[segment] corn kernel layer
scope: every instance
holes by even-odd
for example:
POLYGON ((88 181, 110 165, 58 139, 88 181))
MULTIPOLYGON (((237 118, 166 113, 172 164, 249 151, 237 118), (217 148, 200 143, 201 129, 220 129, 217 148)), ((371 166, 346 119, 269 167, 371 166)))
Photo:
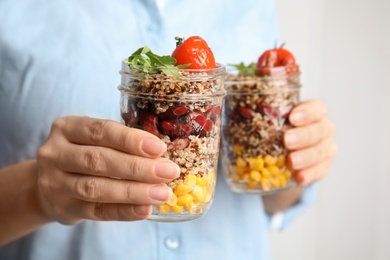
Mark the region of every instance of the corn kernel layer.
POLYGON ((236 161, 233 167, 234 173, 230 174, 234 182, 245 182, 248 189, 254 189, 259 188, 264 191, 269 191, 273 189, 277 189, 285 187, 291 178, 291 171, 288 169, 286 161, 286 155, 282 154, 277 157, 269 155, 263 156, 265 157, 260 157, 245 159, 240 156, 236 158, 236 161))
POLYGON ((203 207, 207 205, 212 199, 214 186, 215 177, 213 172, 209 172, 207 175, 199 176, 193 174, 189 174, 185 175, 183 183, 177 184, 173 189, 173 194, 170 200, 164 204, 158 206, 158 210, 160 214, 166 214, 170 213, 177 214, 181 214, 184 210, 191 214, 194 214, 201 211, 203 207))

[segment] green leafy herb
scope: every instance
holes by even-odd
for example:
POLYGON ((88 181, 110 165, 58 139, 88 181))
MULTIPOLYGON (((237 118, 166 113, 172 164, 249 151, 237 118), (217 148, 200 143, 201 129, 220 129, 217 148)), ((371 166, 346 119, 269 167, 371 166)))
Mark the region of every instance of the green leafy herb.
POLYGON ((233 66, 239 70, 239 75, 242 76, 256 76, 256 63, 251 63, 248 65, 246 65, 242 62, 238 64, 230 64, 228 65, 233 66))
POLYGON ((162 72, 166 75, 171 76, 177 76, 177 77, 181 76, 178 69, 182 69, 187 67, 191 64, 187 64, 176 66, 175 67, 176 59, 168 55, 162 56, 157 55, 152 52, 149 48, 145 46, 140 48, 130 55, 128 59, 125 63, 127 65, 131 68, 139 71, 146 74, 153 74, 162 72))

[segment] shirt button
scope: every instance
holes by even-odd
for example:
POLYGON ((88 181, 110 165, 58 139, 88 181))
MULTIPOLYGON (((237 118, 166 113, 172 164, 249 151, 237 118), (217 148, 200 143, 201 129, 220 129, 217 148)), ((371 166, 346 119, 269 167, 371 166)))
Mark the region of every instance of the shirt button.
POLYGON ((178 238, 176 237, 169 237, 165 239, 165 246, 170 249, 177 249, 179 247, 180 243, 178 238))

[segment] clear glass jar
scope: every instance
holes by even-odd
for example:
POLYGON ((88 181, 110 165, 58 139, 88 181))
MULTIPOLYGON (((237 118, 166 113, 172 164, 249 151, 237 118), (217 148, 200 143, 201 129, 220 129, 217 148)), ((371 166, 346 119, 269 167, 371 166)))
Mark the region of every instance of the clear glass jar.
POLYGON ((143 67, 130 68, 127 64, 122 63, 120 92, 121 90, 121 110, 122 122, 127 126, 145 130, 157 136, 166 143, 168 148, 165 156, 180 166, 181 170, 180 177, 166 184, 173 189, 173 198, 165 204, 153 206, 153 211, 149 219, 155 221, 171 222, 192 220, 200 217, 207 212, 213 200, 217 172, 218 158, 220 143, 221 119, 223 99, 226 94, 224 87, 224 79, 226 75, 226 68, 219 64, 215 69, 179 69, 180 76, 168 76, 162 73, 148 74, 141 73, 143 67))
POLYGON ((299 72, 287 74, 283 73, 286 69, 279 66, 274 73, 266 71, 273 76, 261 76, 253 69, 244 71, 235 69, 229 69, 225 83, 227 94, 224 105, 223 118, 222 145, 221 154, 223 175, 231 190, 238 193, 261 194, 269 194, 288 189, 296 185, 292 170, 288 167, 286 158, 288 153, 283 144, 283 135, 286 130, 292 127, 288 120, 288 116, 291 110, 299 101, 299 72))

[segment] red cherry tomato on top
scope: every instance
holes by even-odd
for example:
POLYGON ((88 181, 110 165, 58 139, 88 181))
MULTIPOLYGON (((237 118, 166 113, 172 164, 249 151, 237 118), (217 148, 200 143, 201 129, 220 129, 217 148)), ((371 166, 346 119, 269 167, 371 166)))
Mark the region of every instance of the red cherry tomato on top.
POLYGON ((198 36, 192 36, 187 39, 184 42, 180 43, 180 38, 178 44, 179 44, 173 52, 171 56, 177 60, 175 65, 192 64, 186 69, 196 69, 215 68, 216 64, 214 56, 206 41, 202 38, 198 36))
POLYGON ((279 48, 274 48, 266 51, 260 56, 258 60, 257 65, 258 72, 260 76, 269 75, 273 75, 277 74, 280 75, 293 73, 299 71, 299 67, 296 63, 295 59, 292 53, 289 51, 281 47, 279 48))

